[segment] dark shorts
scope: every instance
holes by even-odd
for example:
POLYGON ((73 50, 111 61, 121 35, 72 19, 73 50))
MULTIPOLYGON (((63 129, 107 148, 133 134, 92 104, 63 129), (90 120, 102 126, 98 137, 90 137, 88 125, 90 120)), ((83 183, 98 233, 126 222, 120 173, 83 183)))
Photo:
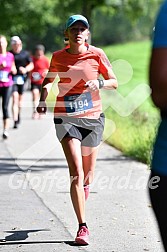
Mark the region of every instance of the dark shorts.
POLYGON ((68 137, 79 139, 81 141, 81 145, 84 146, 95 147, 99 145, 102 139, 102 137, 104 129, 105 118, 103 112, 98 119, 78 118, 64 117, 54 118, 54 121, 56 130, 56 134, 60 142, 63 138, 68 137))
POLYGON ((13 92, 18 92, 21 96, 24 92, 24 83, 23 85, 13 84, 13 92))
POLYGON ((31 91, 35 89, 36 89, 40 90, 38 91, 41 92, 41 89, 42 85, 33 83, 31 83, 31 91))

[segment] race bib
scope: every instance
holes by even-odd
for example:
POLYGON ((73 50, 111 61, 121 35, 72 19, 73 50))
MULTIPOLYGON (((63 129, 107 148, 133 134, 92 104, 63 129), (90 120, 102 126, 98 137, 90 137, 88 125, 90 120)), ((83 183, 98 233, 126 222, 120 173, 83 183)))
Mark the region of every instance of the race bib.
POLYGON ((9 72, 1 70, 0 73, 0 81, 3 82, 9 82, 9 78, 8 75, 9 77, 9 72))
POLYGON ((38 72, 34 72, 33 71, 32 76, 33 81, 37 81, 41 80, 42 77, 41 76, 38 72))
POLYGON ((13 75, 13 80, 14 84, 21 85, 23 85, 25 81, 24 78, 24 76, 22 75, 15 75, 14 77, 13 75))
POLYGON ((93 106, 93 104, 91 94, 90 92, 85 92, 87 93, 73 95, 64 97, 65 105, 66 110, 67 114, 72 115, 70 116, 81 114, 86 112, 87 110, 92 108, 93 106))

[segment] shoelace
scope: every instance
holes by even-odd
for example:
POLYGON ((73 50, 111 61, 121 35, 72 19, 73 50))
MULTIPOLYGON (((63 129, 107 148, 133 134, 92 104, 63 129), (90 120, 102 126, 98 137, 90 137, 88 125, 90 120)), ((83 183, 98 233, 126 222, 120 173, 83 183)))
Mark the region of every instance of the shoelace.
POLYGON ((81 228, 78 232, 78 235, 86 235, 87 234, 87 230, 85 228, 81 228))

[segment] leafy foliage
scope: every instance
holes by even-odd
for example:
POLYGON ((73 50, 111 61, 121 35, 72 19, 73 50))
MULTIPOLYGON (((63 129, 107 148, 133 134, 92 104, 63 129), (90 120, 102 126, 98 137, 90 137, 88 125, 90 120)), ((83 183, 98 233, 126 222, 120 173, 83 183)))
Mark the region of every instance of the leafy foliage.
POLYGON ((1 28, 1 32, 2 32, 8 35, 14 34, 25 33, 30 30, 38 34, 42 34, 44 28, 47 23, 55 23, 56 19, 55 15, 54 15, 52 6, 53 2, 52 0, 39 0, 41 1, 33 0, 24 0, 23 4, 18 0, 13 1, 11 0, 0 0, 1 7, 0 16, 1 28))
POLYGON ((79 0, 81 1, 73 0, 66 1, 56 0, 25 0, 22 2, 19 0, 0 0, 0 4, 1 8, 0 15, 1 33, 3 33, 9 37, 13 35, 20 35, 29 48, 31 48, 33 44, 39 42, 44 43, 49 51, 55 50, 63 46, 63 33, 65 21, 69 15, 79 13, 85 15, 89 20, 91 26, 92 36, 92 41, 98 44, 106 45, 106 44, 129 40, 133 37, 139 39, 143 36, 148 36, 150 28, 153 23, 158 8, 162 0, 79 0), (110 33, 111 31, 110 26, 114 27, 114 32, 110 33))

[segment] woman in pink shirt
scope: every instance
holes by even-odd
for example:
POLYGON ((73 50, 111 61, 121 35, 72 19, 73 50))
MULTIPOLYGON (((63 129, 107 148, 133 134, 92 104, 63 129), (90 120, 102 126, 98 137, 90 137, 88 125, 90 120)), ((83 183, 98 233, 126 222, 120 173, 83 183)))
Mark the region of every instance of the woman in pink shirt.
POLYGON ((12 53, 8 52, 7 51, 7 41, 5 36, 1 35, 0 36, 0 96, 2 96, 2 101, 3 121, 3 135, 2 135, 4 139, 8 138, 9 118, 8 106, 10 97, 11 95, 13 82, 12 78, 12 74, 14 74, 16 73, 16 69, 14 61, 14 57, 12 53))

